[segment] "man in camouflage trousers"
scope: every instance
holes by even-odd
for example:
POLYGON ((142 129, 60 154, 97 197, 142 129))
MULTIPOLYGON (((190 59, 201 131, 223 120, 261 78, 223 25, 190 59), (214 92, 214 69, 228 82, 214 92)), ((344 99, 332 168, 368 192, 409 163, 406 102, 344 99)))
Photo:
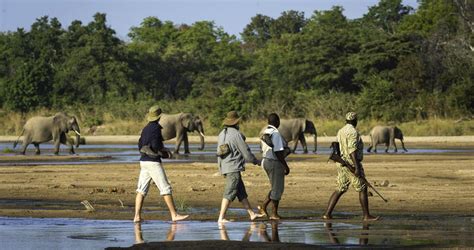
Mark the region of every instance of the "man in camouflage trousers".
POLYGON ((367 187, 362 179, 365 177, 364 170, 361 163, 363 159, 363 142, 356 128, 358 120, 356 112, 348 112, 345 117, 346 121, 346 125, 337 132, 337 139, 339 143, 341 155, 344 160, 354 166, 355 170, 354 174, 346 167, 342 166, 340 163, 336 163, 338 172, 337 181, 337 189, 330 197, 327 209, 322 219, 332 219, 332 213, 339 199, 348 189, 350 184, 359 192, 359 198, 363 213, 363 221, 371 221, 379 219, 379 217, 372 216, 369 212, 368 197, 367 187))

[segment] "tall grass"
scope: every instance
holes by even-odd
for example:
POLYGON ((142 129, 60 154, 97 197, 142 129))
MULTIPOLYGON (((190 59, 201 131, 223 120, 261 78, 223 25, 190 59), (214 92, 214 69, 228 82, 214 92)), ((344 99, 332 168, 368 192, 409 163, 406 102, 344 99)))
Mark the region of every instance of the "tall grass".
MULTIPOLYGON (((147 108, 139 107, 140 108, 125 107, 126 111, 116 112, 82 108, 76 109, 67 109, 67 113, 71 115, 75 115, 78 119, 82 134, 87 135, 106 135, 138 135, 143 127, 146 123, 145 116, 147 108)), ((474 135, 474 120, 457 121, 453 119, 445 119, 431 118, 425 120, 413 121, 396 124, 392 122, 383 122, 375 120, 366 120, 362 119, 359 123, 358 128, 362 134, 368 134, 373 126, 378 125, 397 125, 403 132, 405 136, 447 136, 474 135)), ((39 115, 49 116, 54 114, 59 111, 53 110, 40 109, 24 115, 14 112, 0 111, 0 135, 19 135, 26 120, 34 116, 39 115)), ((307 117, 314 122, 319 136, 334 136, 340 128, 345 124, 341 118, 335 119, 322 118, 313 113, 307 117)), ((266 124, 266 118, 243 120, 240 126, 243 133, 248 137, 254 137, 258 136, 260 131, 266 124)), ((212 127, 209 121, 203 118, 206 135, 217 135, 221 128, 212 127)), ((206 118, 205 114, 194 113, 206 118)))

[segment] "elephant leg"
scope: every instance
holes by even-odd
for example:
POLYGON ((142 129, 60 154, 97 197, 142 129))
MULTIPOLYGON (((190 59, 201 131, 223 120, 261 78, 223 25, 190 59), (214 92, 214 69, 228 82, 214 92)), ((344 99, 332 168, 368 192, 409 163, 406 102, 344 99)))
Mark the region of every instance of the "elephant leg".
POLYGON ((403 140, 401 140, 402 147, 405 152, 409 151, 405 148, 405 146, 403 140))
POLYGON ((374 143, 374 145, 373 143, 374 153, 377 153, 377 143, 374 143))
POLYGON ((57 155, 59 154, 60 141, 58 140, 54 142, 54 154, 57 155))
POLYGON ((189 145, 188 136, 186 131, 183 136, 184 142, 185 155, 186 154, 190 154, 189 145))
POLYGON ((385 146, 386 146, 385 153, 387 153, 389 148, 389 143, 386 143, 385 146))
POLYGON ((295 153, 297 147, 298 141, 298 139, 292 140, 294 141, 293 150, 292 148, 292 153, 295 153))
POLYGON ((374 144, 372 144, 367 148, 367 152, 369 152, 370 153, 373 146, 372 145, 374 144))
POLYGON ((61 133, 58 137, 54 139, 54 154, 56 155, 60 154, 59 153, 60 144, 62 143, 64 144, 67 140, 65 133, 61 133))
POLYGON ((71 154, 75 154, 74 147, 74 141, 69 137, 65 134, 63 135, 65 136, 61 136, 61 143, 67 146, 69 146, 69 153, 71 154))
POLYGON ((22 148, 20 152, 23 155, 25 155, 26 150, 31 141, 30 140, 29 138, 25 138, 23 141, 22 146, 22 148))
POLYGON ((33 144, 36 149, 35 154, 37 155, 41 154, 40 153, 39 143, 33 143, 33 144))
POLYGON ((392 142, 394 148, 394 152, 398 152, 398 150, 394 139, 392 142))
POLYGON ((178 133, 178 134, 176 138, 175 150, 174 151, 175 154, 179 154, 179 150, 180 146, 183 141, 184 137, 183 133, 179 132, 178 133))
POLYGON ((302 132, 299 136, 299 139, 302 145, 303 149, 303 151, 305 154, 308 153, 307 145, 306 142, 305 137, 303 133, 302 132))

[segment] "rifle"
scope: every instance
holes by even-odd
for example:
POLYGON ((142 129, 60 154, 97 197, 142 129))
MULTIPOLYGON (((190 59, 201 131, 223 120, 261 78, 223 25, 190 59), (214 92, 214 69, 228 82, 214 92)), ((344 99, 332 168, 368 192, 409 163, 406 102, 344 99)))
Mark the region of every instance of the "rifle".
MULTIPOLYGON (((342 158, 341 155, 338 142, 332 142, 330 147, 332 148, 332 152, 330 156, 329 155, 328 163, 330 159, 331 160, 335 162, 340 163, 342 166, 347 167, 355 176, 355 167, 353 166, 342 158)), ((361 180, 379 196, 384 202, 389 202, 369 183, 365 177, 360 177, 361 180)))

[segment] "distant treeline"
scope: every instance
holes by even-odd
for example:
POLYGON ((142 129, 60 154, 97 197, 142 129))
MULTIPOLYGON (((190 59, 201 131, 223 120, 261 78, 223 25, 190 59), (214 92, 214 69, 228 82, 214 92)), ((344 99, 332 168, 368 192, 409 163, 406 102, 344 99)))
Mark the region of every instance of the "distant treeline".
MULTIPOLYGON (((121 41, 106 23, 106 14, 96 13, 93 21, 87 24, 75 20, 66 28, 55 18, 39 17, 29 30, 20 29, 0 34, 0 108, 6 111, 28 112, 40 109, 82 109, 92 113, 113 111, 115 115, 142 117, 148 106, 159 101, 169 112, 185 111, 199 114, 213 125, 218 126, 227 110, 236 109, 246 118, 262 118, 271 111, 287 117, 305 116, 329 119, 340 118, 348 109, 357 110, 363 118, 399 122, 432 117, 452 118, 471 117, 474 112, 474 37, 473 33, 474 1, 448 0, 421 0, 417 10, 402 4, 400 0, 381 0, 377 5, 370 7, 362 18, 350 20, 343 15, 343 8, 336 6, 326 11, 316 11, 307 19, 302 12, 289 10, 274 18, 258 14, 252 18, 241 34, 241 40, 227 33, 212 22, 202 21, 189 25, 163 21, 155 17, 146 17, 139 27, 131 27, 128 41, 121 41)), ((88 123, 101 124, 99 119, 88 123)))

